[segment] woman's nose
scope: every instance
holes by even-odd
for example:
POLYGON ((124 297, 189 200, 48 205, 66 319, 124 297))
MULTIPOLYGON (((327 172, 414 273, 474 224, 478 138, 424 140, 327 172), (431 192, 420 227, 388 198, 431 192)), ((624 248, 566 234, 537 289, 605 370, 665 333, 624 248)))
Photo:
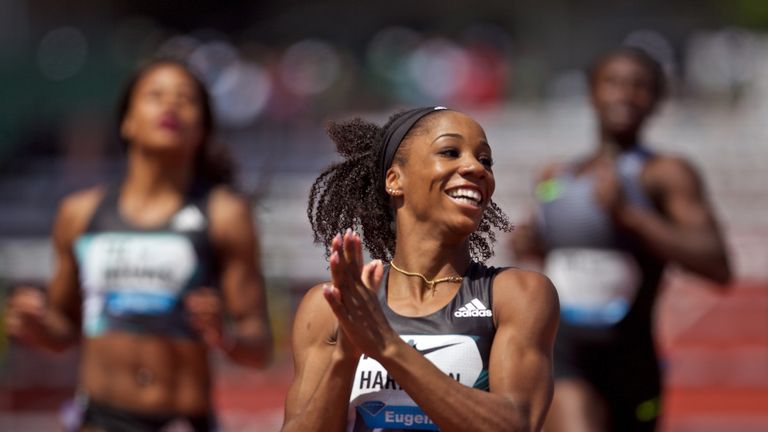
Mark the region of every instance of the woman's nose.
POLYGON ((485 168, 481 162, 475 158, 468 158, 467 160, 463 161, 459 171, 461 174, 472 175, 477 175, 484 176, 486 172, 485 168))

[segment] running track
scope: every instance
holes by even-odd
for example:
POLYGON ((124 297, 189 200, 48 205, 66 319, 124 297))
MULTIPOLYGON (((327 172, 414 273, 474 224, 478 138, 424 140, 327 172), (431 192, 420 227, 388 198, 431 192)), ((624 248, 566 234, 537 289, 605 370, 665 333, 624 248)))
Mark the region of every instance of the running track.
MULTIPOLYGON (((666 371, 667 389, 663 406, 662 432, 768 432, 768 282, 742 282, 733 285, 727 293, 719 294, 698 280, 677 276, 669 281, 658 308, 657 333, 666 371)), ((290 358, 285 349, 278 354, 276 366, 262 372, 222 366, 215 397, 225 431, 275 431, 280 427, 283 401, 291 376, 290 358)), ((55 431, 55 410, 68 394, 67 390, 30 389, 16 392, 0 391, 0 431, 55 431)))

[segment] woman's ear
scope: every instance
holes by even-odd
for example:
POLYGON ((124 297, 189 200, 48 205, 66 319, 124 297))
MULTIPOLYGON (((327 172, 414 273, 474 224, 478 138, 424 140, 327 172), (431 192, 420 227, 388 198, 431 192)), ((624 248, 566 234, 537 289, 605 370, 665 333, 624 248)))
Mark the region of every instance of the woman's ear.
POLYGON ((400 170, 398 166, 393 166, 388 169, 385 178, 385 185, 387 194, 393 197, 397 196, 401 196, 403 193, 401 187, 401 174, 400 170))

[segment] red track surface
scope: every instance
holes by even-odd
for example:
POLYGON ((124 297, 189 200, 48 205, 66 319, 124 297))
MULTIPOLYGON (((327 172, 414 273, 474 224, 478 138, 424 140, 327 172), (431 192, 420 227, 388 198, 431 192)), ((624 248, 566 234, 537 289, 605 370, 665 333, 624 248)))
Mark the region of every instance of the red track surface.
MULTIPOLYGON (((768 283, 740 282, 721 294, 703 285, 701 281, 676 276, 668 285, 658 307, 657 331, 660 352, 664 360, 667 386, 663 407, 662 432, 747 432, 768 431, 768 283)), ((227 431, 271 431, 279 428, 285 394, 291 378, 290 358, 284 353, 269 371, 255 372, 231 367, 221 368, 215 399, 227 431)), ((0 430, 49 430, 52 419, 50 409, 54 409, 69 392, 38 389, 0 393, 0 402, 5 411, 0 411, 0 430), (47 417, 40 417, 41 410, 48 410, 47 417)))
POLYGON ((672 432, 768 431, 768 283, 756 283, 744 282, 731 286, 727 292, 719 294, 699 281, 677 278, 670 283, 660 303, 657 330, 659 345, 666 367, 666 390, 664 406, 663 430, 672 432))

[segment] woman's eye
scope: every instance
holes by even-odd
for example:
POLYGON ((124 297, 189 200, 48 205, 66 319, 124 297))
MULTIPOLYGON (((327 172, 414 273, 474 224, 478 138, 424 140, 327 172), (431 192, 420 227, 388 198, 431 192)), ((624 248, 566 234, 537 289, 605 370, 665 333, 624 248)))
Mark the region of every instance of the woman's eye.
POLYGON ((439 152, 440 155, 447 157, 458 157, 459 153, 456 149, 452 149, 448 148, 449 149, 444 149, 439 152))
POLYGON ((161 98, 162 96, 162 92, 158 90, 152 90, 147 93, 148 97, 153 100, 157 100, 161 98))
POLYGON ((486 168, 491 168, 493 165, 493 159, 492 159, 488 157, 480 157, 479 160, 486 168))
POLYGON ((188 104, 196 103, 197 101, 196 97, 191 94, 183 93, 178 95, 178 100, 183 103, 188 104))

